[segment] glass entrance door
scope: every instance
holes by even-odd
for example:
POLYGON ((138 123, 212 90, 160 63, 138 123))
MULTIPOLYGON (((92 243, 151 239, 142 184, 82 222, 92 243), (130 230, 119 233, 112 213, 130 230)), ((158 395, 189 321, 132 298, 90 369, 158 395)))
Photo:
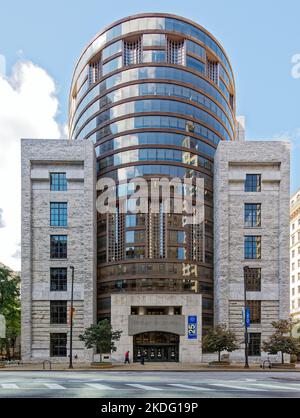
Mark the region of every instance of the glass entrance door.
POLYGON ((179 336, 172 334, 151 332, 151 333, 140 334, 134 337, 133 358, 135 362, 140 362, 142 354, 143 352, 145 362, 179 362, 179 336))

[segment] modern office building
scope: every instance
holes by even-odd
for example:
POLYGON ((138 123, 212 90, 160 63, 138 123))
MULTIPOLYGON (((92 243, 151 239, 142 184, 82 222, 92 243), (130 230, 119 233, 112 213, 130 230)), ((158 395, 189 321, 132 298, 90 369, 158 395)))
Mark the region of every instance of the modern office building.
POLYGON ((123 183, 135 177, 203 178, 205 183, 205 223, 196 227, 185 225, 185 216, 174 213, 164 214, 162 205, 160 214, 149 213, 136 216, 122 214, 98 216, 98 269, 97 273, 98 319, 111 318, 111 294, 116 292, 159 293, 191 293, 202 294, 203 315, 202 320, 204 330, 213 325, 213 161, 216 148, 220 141, 233 141, 235 137, 235 89, 233 72, 227 55, 217 40, 198 24, 177 16, 155 13, 132 16, 118 21, 101 31, 84 50, 76 66, 71 87, 69 123, 71 139, 90 139, 95 144, 98 178, 109 177, 120 183, 119 196, 124 188, 123 183))
MULTIPOLYGON (((290 282, 290 306, 291 314, 295 321, 300 321, 300 189, 290 198, 290 264, 290 269, 291 273, 290 282)), ((295 336, 299 336, 299 323, 295 328, 295 336)))
MULTIPOLYGON (((123 331, 112 360, 122 361, 125 351, 130 350, 134 361, 138 361, 143 351, 146 361, 166 361, 199 362, 206 358, 202 353, 202 337, 213 324, 224 322, 240 336, 243 332, 241 295, 245 266, 260 271, 260 288, 249 294, 249 299, 261 316, 262 323, 255 322, 251 330, 256 336, 256 349, 268 333, 264 330, 273 319, 288 317, 288 294, 282 273, 288 254, 288 199, 285 192, 288 188, 289 160, 287 147, 280 142, 260 143, 245 142, 245 121, 235 117, 235 89, 233 72, 225 51, 215 38, 198 24, 177 16, 156 13, 132 16, 121 20, 104 29, 84 50, 76 66, 71 86, 69 117, 70 141, 23 141, 22 149, 23 227, 22 231, 23 331, 23 357, 29 359, 67 357, 69 340, 65 314, 70 300, 69 283, 63 275, 64 289, 51 288, 52 281, 62 281, 53 270, 73 264, 78 271, 78 308, 80 312, 77 335, 90 323, 108 318, 114 328, 123 331), (64 174, 63 181, 69 189, 56 195, 51 190, 51 174, 64 174), (171 183, 169 207, 163 193, 163 180, 186 180, 186 185, 171 183), (114 211, 99 210, 99 200, 104 196, 115 199, 114 211), (247 226, 243 217, 248 219, 261 219, 261 225, 247 226), (68 226, 51 224, 51 219, 65 221, 67 213, 68 226), (254 190, 255 178, 260 180, 261 190, 254 190), (63 312, 63 323, 56 324, 58 313, 63 312), (142 189, 144 194, 133 202, 132 198, 142 189), (179 203, 178 194, 185 199, 182 209, 179 203), (139 214, 133 210, 147 202, 139 214), (59 250, 60 260, 51 257, 59 250), (94 209, 96 201, 98 212, 96 221, 94 209), (260 244, 264 250, 258 259, 260 244), (94 297, 97 309, 93 317, 94 297), (93 270, 95 262, 97 266, 96 277, 93 270), (251 185, 253 191, 244 192, 251 185), (67 240, 68 254, 64 253, 67 240), (97 189, 97 196, 91 192, 97 189)), ((76 350, 82 361, 90 357, 76 338, 76 350)))

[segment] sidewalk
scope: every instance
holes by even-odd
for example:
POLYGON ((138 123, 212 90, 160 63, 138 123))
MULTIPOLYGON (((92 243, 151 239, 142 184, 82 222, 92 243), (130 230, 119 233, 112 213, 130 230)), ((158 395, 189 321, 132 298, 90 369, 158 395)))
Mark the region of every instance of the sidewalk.
MULTIPOLYGON (((288 372, 292 371, 296 372, 300 372, 300 364, 296 365, 296 369, 280 369, 274 368, 270 370, 268 369, 263 370, 257 365, 250 366, 250 369, 244 369, 244 364, 236 364, 225 367, 210 367, 205 364, 192 364, 170 363, 150 363, 143 365, 136 363, 132 363, 128 365, 120 364, 106 365, 108 366, 99 368, 91 366, 88 364, 74 365, 74 369, 69 369, 67 364, 52 364, 52 371, 68 371, 72 372, 85 371, 95 371, 102 372, 100 371, 123 372, 144 372, 142 371, 152 372, 156 371, 163 372, 163 371, 170 372, 247 372, 288 372)), ((36 364, 8 365, 4 368, 0 368, 0 372, 16 371, 50 371, 49 366, 44 370, 42 363, 36 364)))

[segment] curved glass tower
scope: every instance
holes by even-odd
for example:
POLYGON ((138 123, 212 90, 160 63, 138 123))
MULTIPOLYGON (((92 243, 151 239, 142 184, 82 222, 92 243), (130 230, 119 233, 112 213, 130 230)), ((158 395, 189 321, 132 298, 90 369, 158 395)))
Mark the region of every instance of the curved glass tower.
POLYGON ((204 330, 213 325, 213 168, 215 150, 220 141, 233 141, 235 137, 235 89, 233 72, 225 51, 215 38, 199 25, 184 18, 167 14, 149 13, 128 17, 112 24, 95 37, 82 54, 75 68, 70 94, 69 123, 71 139, 91 139, 95 144, 98 177, 110 177, 119 183, 119 194, 123 183, 135 177, 203 178, 205 187, 205 221, 200 225, 187 225, 184 214, 177 214, 171 207, 170 212, 130 214, 98 215, 98 320, 110 317, 110 295, 115 292, 162 293, 201 293, 203 298, 203 311, 202 324, 204 330))

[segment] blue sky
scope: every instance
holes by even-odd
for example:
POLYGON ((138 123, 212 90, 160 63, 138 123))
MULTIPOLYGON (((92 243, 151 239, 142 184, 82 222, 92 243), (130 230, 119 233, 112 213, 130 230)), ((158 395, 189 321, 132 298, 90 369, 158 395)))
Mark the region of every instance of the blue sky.
POLYGON ((216 0, 212 2, 200 0, 156 0, 146 1, 118 0, 102 1, 90 0, 86 2, 75 0, 55 0, 49 1, 27 0, 16 0, 12 2, 1 2, 0 45, 0 53, 6 57, 8 74, 17 60, 25 58, 45 69, 57 83, 60 106, 60 113, 57 118, 60 123, 65 123, 67 118, 67 98, 73 67, 83 48, 88 42, 101 28, 117 19, 131 14, 148 11, 158 11, 174 13, 193 19, 211 31, 225 48, 231 60, 236 78, 238 114, 245 115, 247 119, 247 138, 252 139, 272 139, 286 137, 293 139, 292 192, 300 186, 300 167, 297 162, 300 157, 300 149, 297 145, 300 140, 300 79, 295 79, 291 76, 292 58, 295 54, 300 54, 300 0, 254 0, 247 2, 239 0, 216 0))

